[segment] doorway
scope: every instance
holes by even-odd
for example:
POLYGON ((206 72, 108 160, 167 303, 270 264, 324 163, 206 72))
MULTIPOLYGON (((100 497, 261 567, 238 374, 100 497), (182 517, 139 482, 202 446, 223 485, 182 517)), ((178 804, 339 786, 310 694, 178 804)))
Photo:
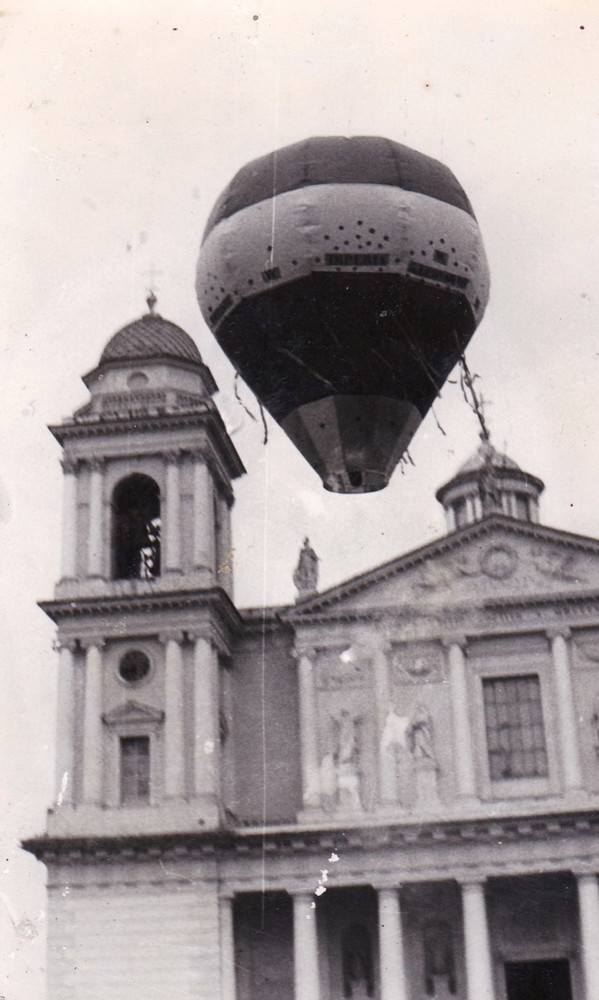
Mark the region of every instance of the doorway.
POLYGON ((506 994, 508 1000, 572 1000, 572 995, 569 962, 566 958, 562 960, 515 962, 505 963, 506 994))

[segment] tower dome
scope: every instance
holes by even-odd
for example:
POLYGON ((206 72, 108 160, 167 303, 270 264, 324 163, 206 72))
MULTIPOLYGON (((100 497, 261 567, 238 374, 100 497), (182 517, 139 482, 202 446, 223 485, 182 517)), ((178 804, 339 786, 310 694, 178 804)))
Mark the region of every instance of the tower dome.
POLYGON ((192 408, 215 393, 218 388, 192 337, 183 329, 154 311, 156 300, 152 294, 147 299, 149 312, 120 328, 109 340, 102 352, 97 366, 82 378, 91 395, 91 400, 76 413, 77 420, 147 412, 162 412, 192 408))
POLYGON ((142 361, 163 358, 175 359, 202 365, 203 361, 194 340, 183 329, 154 312, 150 312, 121 328, 108 342, 103 351, 100 360, 101 366, 111 362, 132 361, 142 361))
POLYGON ((497 513, 523 521, 536 522, 539 517, 539 498, 544 489, 544 483, 538 478, 524 471, 508 455, 498 452, 487 438, 483 438, 477 450, 459 469, 456 475, 437 491, 436 498, 443 506, 447 518, 448 530, 453 531, 497 513))

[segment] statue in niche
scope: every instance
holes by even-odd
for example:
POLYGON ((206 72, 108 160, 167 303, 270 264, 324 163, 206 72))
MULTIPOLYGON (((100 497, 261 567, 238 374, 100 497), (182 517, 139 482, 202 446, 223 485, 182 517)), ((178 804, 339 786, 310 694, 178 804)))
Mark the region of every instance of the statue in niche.
POLYGON ((432 719, 428 709, 422 705, 418 705, 411 717, 407 731, 407 741, 410 752, 415 763, 428 763, 436 766, 436 757, 434 747, 432 719))
POLYGON ((425 924, 423 932, 425 987, 427 996, 433 997, 439 994, 443 988, 451 995, 456 995, 455 962, 451 927, 446 921, 432 920, 425 924))
POLYGON ((366 1000, 374 995, 374 969, 370 936, 365 926, 361 924, 355 924, 347 928, 342 937, 342 961, 343 997, 353 1000, 366 1000))
POLYGON ((338 805, 347 808, 361 809, 359 761, 360 754, 359 741, 359 720, 354 717, 346 710, 342 710, 340 714, 336 719, 336 749, 333 757, 336 771, 338 805))
POLYGON ((299 555, 298 563, 293 574, 293 581, 298 593, 298 598, 302 598, 310 595, 316 593, 318 584, 318 557, 310 545, 309 539, 306 537, 299 555))

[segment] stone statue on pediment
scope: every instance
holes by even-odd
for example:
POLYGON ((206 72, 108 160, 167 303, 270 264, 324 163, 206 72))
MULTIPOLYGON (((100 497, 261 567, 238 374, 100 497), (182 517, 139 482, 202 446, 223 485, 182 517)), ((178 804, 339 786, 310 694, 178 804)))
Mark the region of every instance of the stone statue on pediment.
POLYGON ((318 585, 318 557, 312 548, 307 537, 304 540, 296 568, 293 574, 293 581, 298 593, 298 599, 308 596, 312 594, 316 593, 318 585))

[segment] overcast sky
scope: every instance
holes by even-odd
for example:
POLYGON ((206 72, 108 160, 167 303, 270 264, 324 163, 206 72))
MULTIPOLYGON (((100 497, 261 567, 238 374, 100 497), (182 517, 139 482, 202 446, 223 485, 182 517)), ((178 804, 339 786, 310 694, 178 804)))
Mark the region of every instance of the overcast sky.
POLYGON ((0 986, 7 999, 41 1000, 45 899, 40 865, 16 854, 16 839, 42 831, 52 792, 55 664, 51 627, 34 603, 50 595, 58 572, 61 483, 58 446, 45 428, 86 401, 81 375, 94 366, 108 337, 141 314, 152 271, 160 312, 192 334, 222 390, 217 398, 249 474, 238 484, 234 526, 237 601, 243 606, 293 600, 292 571, 305 534, 321 558, 321 585, 327 586, 431 539, 445 527, 433 493, 478 446, 478 425, 455 385, 448 385, 436 409, 445 437, 429 415, 410 449, 416 466, 397 472, 386 491, 362 498, 326 495, 315 474, 271 421, 268 445, 234 400, 232 371, 201 318, 194 291, 194 273, 203 226, 216 197, 242 163, 275 148, 314 134, 381 134, 442 160, 454 171, 474 204, 491 268, 491 304, 467 354, 471 368, 480 374, 494 443, 548 485, 541 510, 546 524, 599 536, 597 398, 599 372, 597 235, 599 231, 597 130, 599 110, 597 8, 589 2, 438 0, 408 3, 403 0, 288 0, 161 2, 149 0, 25 0, 0 16, 4 245, 1 252, 3 377, 0 499, 3 606, 0 725, 3 754, 0 878, 0 929, 10 953, 0 986), (26 915, 41 933, 33 942, 13 930, 26 915))

